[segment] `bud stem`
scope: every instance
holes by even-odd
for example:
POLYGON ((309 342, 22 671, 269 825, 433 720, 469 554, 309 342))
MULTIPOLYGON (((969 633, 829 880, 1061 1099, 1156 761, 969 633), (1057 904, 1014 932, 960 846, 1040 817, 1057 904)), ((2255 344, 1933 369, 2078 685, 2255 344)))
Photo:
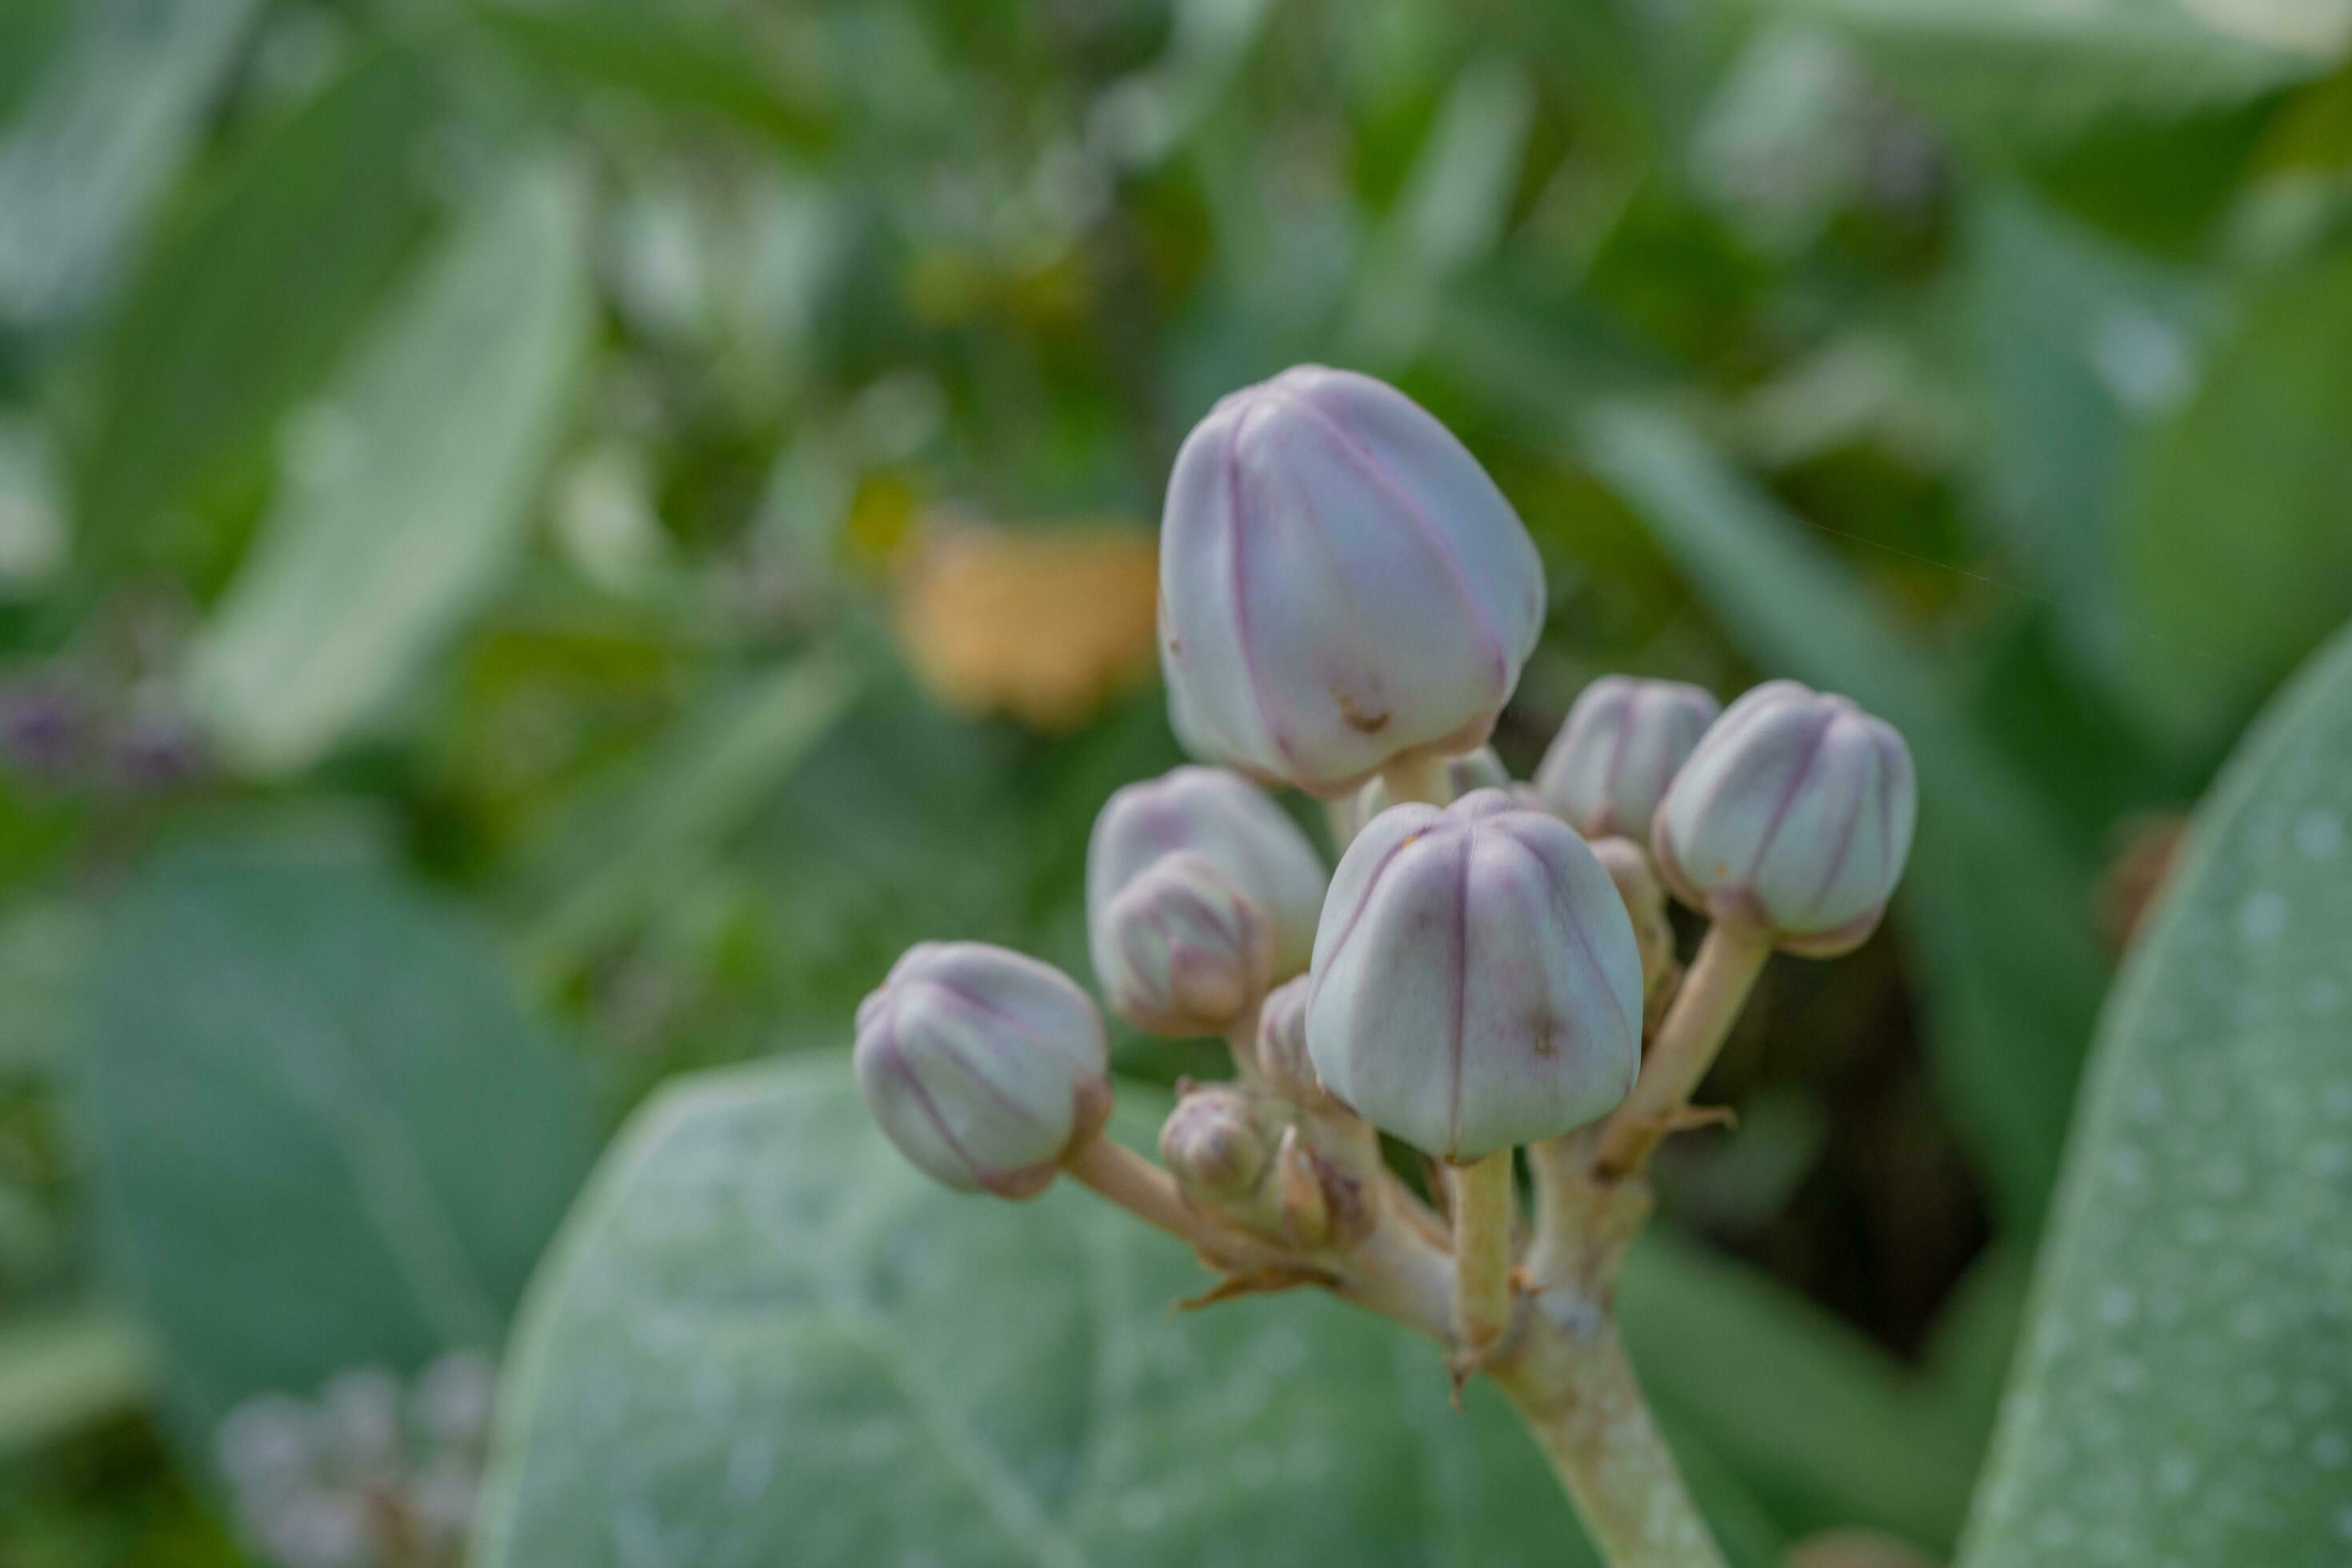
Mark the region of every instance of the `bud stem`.
POLYGON ((1068 1173, 1100 1195, 1185 1243, 1209 1260, 1229 1268, 1265 1268, 1290 1263, 1288 1255, 1217 1223, 1186 1204, 1170 1173, 1107 1136, 1098 1135, 1087 1139, 1064 1157, 1063 1165, 1068 1173))
POLYGON ((1454 1321, 1458 1374, 1465 1374, 1483 1363, 1508 1327, 1512 1310, 1510 1275, 1515 1202, 1513 1153, 1507 1148, 1456 1170, 1454 1185, 1454 1321))
POLYGON ((1397 759, 1381 771, 1391 805, 1417 802, 1444 807, 1455 797, 1445 758, 1425 749, 1397 759))
POLYGON ((1619 1180, 1641 1170, 1712 1064, 1772 950, 1768 933, 1742 923, 1719 920, 1711 926, 1665 1019, 1650 1045, 1634 1089, 1604 1125, 1593 1167, 1604 1180, 1619 1180))

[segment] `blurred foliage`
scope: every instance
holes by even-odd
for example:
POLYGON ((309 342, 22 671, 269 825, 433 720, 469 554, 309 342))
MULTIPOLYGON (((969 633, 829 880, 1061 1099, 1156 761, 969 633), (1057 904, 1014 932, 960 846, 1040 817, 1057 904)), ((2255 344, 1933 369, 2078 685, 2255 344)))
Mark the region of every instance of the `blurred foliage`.
MULTIPOLYGON (((0 1562, 37 1568, 225 1560, 204 1432, 223 1401, 492 1337, 599 1129, 684 1068, 845 1044, 849 1008, 907 942, 941 933, 1009 941, 1082 972, 1085 829, 1112 787, 1178 760, 1150 672, 1150 528, 1174 445, 1217 394, 1310 357, 1391 377, 1462 431, 1524 513, 1549 565, 1551 618, 1497 744, 1524 773, 1584 680, 1617 668, 1731 686, 1769 672, 1848 691, 1905 729, 1924 773, 1919 856, 1888 932, 1838 965, 1777 968, 1716 1082, 1749 1124, 1670 1151, 1667 1209, 1712 1244, 1654 1315, 1658 1366, 1686 1342, 1824 1368, 1841 1429, 1783 1452, 1761 1386, 1726 1377, 1669 1395, 1689 1450, 1769 1542, 1865 1522, 1947 1551, 2007 1352, 2111 957, 2098 937, 2102 872, 2146 819, 2193 802, 2255 707, 2352 606, 2352 67, 2347 0, 1621 0, 1451 7, 1427 0, 17 0, 0 7, 0 1562), (451 1259, 394 1218, 421 1190, 463 1215, 513 1200, 480 1260, 497 1284, 462 1331, 387 1289, 336 1318, 302 1269, 347 1247, 411 1282, 451 1259), (354 1093, 296 1093, 287 1073, 341 1062, 354 1093), (1884 1425, 1926 1434, 1843 1476, 1884 1425)), ((1162 1082, 1214 1059, 1196 1047, 1125 1040, 1123 1065, 1162 1082)))

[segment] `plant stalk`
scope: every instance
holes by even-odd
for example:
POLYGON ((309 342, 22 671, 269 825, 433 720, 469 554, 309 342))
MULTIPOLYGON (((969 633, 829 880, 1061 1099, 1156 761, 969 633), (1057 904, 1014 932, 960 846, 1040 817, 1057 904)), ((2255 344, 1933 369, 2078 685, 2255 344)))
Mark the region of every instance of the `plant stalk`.
POLYGON ((1184 1242, 1207 1259, 1227 1268, 1283 1268, 1295 1267, 1297 1260, 1286 1251, 1244 1234, 1204 1215, 1186 1203, 1170 1173, 1105 1135, 1090 1137, 1063 1158, 1063 1169, 1103 1197, 1184 1242))
POLYGON ((1723 1559, 1690 1495, 1633 1374, 1612 1321, 1601 1307, 1560 1291, 1535 1299, 1540 1331, 1521 1336, 1510 1361, 1489 1367, 1547 1456, 1610 1568, 1723 1568, 1723 1559))
POLYGON ((1442 807, 1450 805, 1454 795, 1445 758, 1425 750, 1400 758, 1388 765, 1381 773, 1391 806, 1415 801, 1442 807))
POLYGON ((1454 1212, 1454 1258, 1453 1316, 1456 1376, 1465 1376, 1484 1363, 1509 1325, 1513 1304, 1510 1279, 1516 1200, 1512 1151, 1507 1148, 1456 1169, 1454 1212))
POLYGON ((1768 934, 1738 922, 1718 920, 1709 928, 1667 1016, 1650 1046, 1633 1089, 1603 1126, 1594 1161, 1595 1171, 1607 1180, 1638 1173, 1674 1123, 1717 1055, 1772 949, 1768 934))

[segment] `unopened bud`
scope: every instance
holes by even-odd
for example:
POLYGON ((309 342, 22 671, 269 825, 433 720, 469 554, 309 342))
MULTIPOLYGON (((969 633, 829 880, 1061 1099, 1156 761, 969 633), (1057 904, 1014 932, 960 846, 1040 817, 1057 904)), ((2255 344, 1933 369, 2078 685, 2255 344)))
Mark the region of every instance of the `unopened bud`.
POLYGON ((1090 998, 1057 970, 1017 952, 980 943, 925 943, 909 950, 859 1009, 854 1062, 860 1087, 877 1124, 909 1162, 950 1188, 1026 1198, 1048 1185, 1064 1153, 1099 1130, 1110 1109, 1103 1026, 1090 998))
POLYGON ((1087 847, 1087 889, 1090 925, 1097 923, 1109 902, 1151 863, 1179 850, 1195 852, 1224 872, 1256 903, 1274 930, 1276 971, 1284 976, 1303 971, 1308 962, 1328 878, 1321 858, 1304 833, 1261 788, 1234 773, 1220 768, 1184 765, 1157 779, 1127 785, 1114 794, 1097 817, 1087 847))
POLYGON ((1095 963, 1111 1011, 1139 1029, 1172 1037, 1223 1033, 1265 994, 1274 980, 1273 931, 1261 908, 1226 873, 1200 855, 1181 850, 1153 862, 1110 901, 1095 924, 1095 963))
MULTIPOLYGON (((1446 760, 1444 772, 1448 800, 1485 788, 1510 790, 1512 780, 1492 747, 1483 746, 1473 752, 1446 760)), ((1334 833, 1345 847, 1371 819, 1392 805, 1389 787, 1384 778, 1374 778, 1348 800, 1335 805, 1330 813, 1334 833)))
POLYGON ((1307 1043, 1328 1090, 1375 1124, 1428 1152, 1462 1161, 1570 1131, 1613 1109, 1630 1089, 1640 1061, 1643 971, 1633 928, 1616 888, 1586 843, 1553 816, 1518 807, 1499 791, 1479 791, 1446 808, 1401 805, 1374 819, 1340 861, 1318 935, 1307 1043))
POLYGON ((1708 732, 1679 773, 1656 816, 1652 841, 1661 874, 1677 897, 1719 920, 1737 921, 1769 933, 1787 951, 1822 957, 1857 946, 1877 924, 1907 857, 1916 821, 1916 785, 1908 749, 1895 730, 1846 700, 1783 680, 1758 687, 1737 700, 1708 732))
POLYGON ((1655 812, 1675 774, 1720 711, 1719 703, 1704 689, 1682 683, 1609 675, 1593 682, 1580 695, 1538 770, 1535 783, 1543 805, 1589 838, 1620 834, 1646 843, 1655 812))
POLYGON ((1484 743, 1539 634, 1546 602, 1540 562, 1519 519, 1475 458, 1441 423, 1397 390, 1362 374, 1304 365, 1222 399, 1186 439, 1171 479, 1161 529, 1161 653, 1180 735, 1192 749, 1328 799, 1347 794, 1396 759, 1419 753, 1456 754, 1484 743))
POLYGON ((1266 1168, 1267 1152, 1264 1136, 1247 1100, 1229 1089, 1213 1088, 1194 1090, 1181 1099, 1161 1128, 1160 1145, 1162 1157, 1187 1190, 1210 1200, 1228 1202, 1245 1196, 1256 1187, 1266 1168))
POLYGON ((1630 839, 1614 836, 1590 839, 1590 847, 1610 876, 1624 905, 1634 933, 1642 964, 1645 1014, 1652 1012, 1677 972, 1675 941, 1664 891, 1645 849, 1630 839))
POLYGON ((1277 987, 1265 997, 1261 1008, 1256 1046, 1257 1063, 1268 1082, 1279 1093, 1296 1104, 1313 1106, 1326 1098, 1308 1050, 1307 1026, 1312 977, 1303 974, 1277 987))

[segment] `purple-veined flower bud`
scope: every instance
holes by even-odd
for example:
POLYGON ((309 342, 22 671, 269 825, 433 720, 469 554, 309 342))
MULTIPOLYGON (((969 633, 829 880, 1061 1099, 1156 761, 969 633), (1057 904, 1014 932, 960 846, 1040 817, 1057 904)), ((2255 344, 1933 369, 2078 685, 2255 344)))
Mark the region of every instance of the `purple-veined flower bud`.
POLYGON ((1661 874, 1678 898, 1717 919, 1739 922, 1770 933, 1780 947, 1801 954, 1829 956, 1853 949, 1876 926, 1907 858, 1916 821, 1917 786, 1908 750, 1895 730, 1846 700, 1783 679, 1758 687, 1737 700, 1709 731, 1677 775, 1654 821, 1652 842, 1661 874))
POLYGON ((1580 695, 1538 768, 1535 782, 1542 805, 1589 838, 1619 834, 1646 843, 1654 815, 1674 777, 1721 710, 1714 697, 1698 686, 1610 675, 1594 681, 1580 695))
POLYGON ((1569 1131, 1612 1110, 1631 1089, 1640 1061, 1643 985, 1635 935, 1617 889, 1592 851, 1565 825, 1495 790, 1476 792, 1444 810, 1412 804, 1383 812, 1351 845, 1334 876, 1314 955, 1307 1035, 1314 1063, 1327 1089, 1374 1124, 1430 1153, 1462 1162, 1569 1131))
MULTIPOLYGON (((1482 746, 1475 751, 1446 760, 1444 773, 1449 798, 1456 798, 1482 788, 1510 790, 1512 781, 1499 757, 1490 746, 1482 746)), ((1392 804, 1386 780, 1375 777, 1351 797, 1332 806, 1329 815, 1334 835, 1339 838, 1343 848, 1367 824, 1392 804)))
POLYGON ((1347 794, 1396 759, 1420 752, 1458 754, 1484 743, 1540 632, 1546 597, 1540 563, 1518 517, 1474 458, 1438 420, 1391 386, 1353 373, 1305 364, 1221 399, 1184 442, 1170 481, 1160 540, 1160 643, 1178 734, 1194 750, 1328 799, 1347 794))
POLYGON ((1111 1011, 1140 1030, 1176 1037, 1223 1033, 1261 998, 1273 983, 1275 945, 1272 927, 1259 905, 1224 871, 1199 853, 1181 851, 1156 859, 1113 897, 1094 923, 1095 963, 1111 1011))
POLYGON ((1087 849, 1087 890, 1090 930, 1112 900, 1140 871, 1171 852, 1196 852, 1226 874, 1255 902, 1274 931, 1276 973, 1287 976, 1307 967, 1328 879, 1320 857, 1302 831, 1263 790, 1237 773, 1221 768, 1187 765, 1158 778, 1124 786, 1111 796, 1095 820, 1087 849))
POLYGON ((1108 1113, 1108 1050, 1101 1019, 1087 994, 1056 969, 1018 953, 985 943, 921 943, 908 952, 858 1009, 854 1062, 860 1087, 877 1124, 909 1162, 949 1187, 1017 1198, 1033 1195, 1049 1184, 1065 1152, 1099 1131, 1108 1113))
POLYGON ((1266 1168, 1268 1151, 1257 1119, 1245 1097, 1225 1088, 1195 1089, 1181 1100, 1160 1130, 1160 1147, 1163 1159, 1187 1190, 1214 1201, 1233 1201, 1255 1190, 1266 1168))
POLYGON ((1271 1085, 1280 1093, 1296 1103, 1311 1106, 1321 1102, 1325 1096, 1307 1044, 1307 1020, 1312 977, 1301 974, 1269 992, 1261 1005, 1256 1047, 1258 1066, 1271 1085))

